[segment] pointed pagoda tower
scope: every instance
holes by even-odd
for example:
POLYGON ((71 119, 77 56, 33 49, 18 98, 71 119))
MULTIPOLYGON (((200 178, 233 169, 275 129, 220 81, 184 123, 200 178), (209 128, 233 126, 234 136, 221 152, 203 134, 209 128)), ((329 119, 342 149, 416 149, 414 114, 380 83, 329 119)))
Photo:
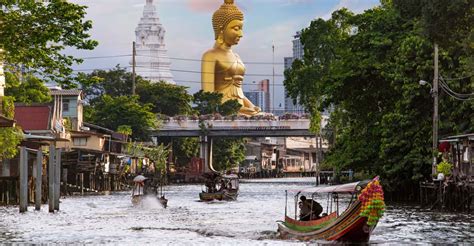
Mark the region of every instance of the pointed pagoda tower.
POLYGON ((143 11, 143 15, 141 18, 135 31, 136 37, 136 73, 144 78, 152 81, 153 82, 165 81, 172 84, 175 84, 170 69, 171 62, 167 54, 167 50, 164 42, 165 30, 158 17, 155 5, 153 4, 153 0, 147 0, 143 11))

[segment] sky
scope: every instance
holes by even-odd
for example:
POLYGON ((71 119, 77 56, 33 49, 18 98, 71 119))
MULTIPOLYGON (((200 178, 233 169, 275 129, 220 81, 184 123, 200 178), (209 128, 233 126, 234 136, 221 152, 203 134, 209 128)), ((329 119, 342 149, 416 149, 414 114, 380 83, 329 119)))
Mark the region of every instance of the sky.
MULTIPOLYGON (((238 54, 246 65, 246 74, 257 74, 263 76, 246 76, 244 82, 244 91, 252 90, 258 81, 269 78, 272 87, 274 83, 275 109, 284 109, 283 64, 284 57, 292 56, 292 39, 296 32, 308 26, 312 20, 319 18, 328 19, 333 11, 345 7, 358 14, 379 4, 379 0, 234 0, 244 14, 244 35, 239 44, 232 49, 238 54), (273 67, 275 71, 275 82, 272 81, 273 67), (247 64, 261 62, 271 64, 247 64), (275 48, 274 55, 272 51, 272 43, 275 48)), ((154 0, 160 20, 166 30, 165 43, 172 63, 171 67, 174 78, 178 85, 189 87, 188 92, 193 93, 200 89, 200 74, 181 71, 200 71, 200 61, 184 61, 180 58, 200 60, 203 53, 214 45, 214 35, 212 27, 212 15, 224 1, 220 0, 154 0)), ((96 58, 87 59, 80 65, 74 66, 75 70, 88 73, 95 69, 110 69, 119 64, 123 67, 129 67, 132 53, 132 43, 135 39, 135 30, 141 17, 146 0, 72 0, 71 2, 87 6, 86 20, 93 20, 93 28, 90 32, 93 38, 100 43, 94 51, 74 50, 67 50, 68 54, 84 58, 91 57, 116 56, 120 57, 96 58)))

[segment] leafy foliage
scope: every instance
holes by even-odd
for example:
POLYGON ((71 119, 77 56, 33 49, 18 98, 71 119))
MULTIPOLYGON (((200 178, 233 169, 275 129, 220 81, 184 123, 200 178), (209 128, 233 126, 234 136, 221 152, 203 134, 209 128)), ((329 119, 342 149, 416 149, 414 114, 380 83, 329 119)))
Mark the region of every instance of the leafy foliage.
POLYGON ((23 135, 22 130, 16 127, 0 127, 0 160, 13 158, 18 153, 18 149, 17 147, 21 142, 23 138, 23 135))
POLYGON ((128 136, 132 135, 133 131, 131 127, 132 126, 126 125, 120 125, 119 127, 118 125, 117 132, 120 133, 124 134, 128 136))
MULTIPOLYGON (((126 71, 126 68, 123 68, 118 65, 115 68, 107 71, 105 70, 96 70, 89 74, 80 73, 77 80, 81 87, 86 97, 85 100, 93 104, 95 100, 99 100, 100 96, 107 94, 108 95, 114 97, 122 96, 131 95, 132 91, 132 74, 126 71)), ((141 77, 137 77, 137 81, 142 81, 141 77)))
POLYGON ((237 100, 229 100, 223 103, 222 102, 223 95, 218 92, 204 92, 202 89, 193 95, 193 101, 196 106, 194 108, 200 115, 213 114, 218 113, 225 116, 230 115, 237 114, 237 113, 241 107, 237 100))
MULTIPOLYGON (((216 139, 213 144, 213 166, 216 170, 223 171, 228 170, 236 166, 245 159, 245 147, 243 138, 225 138, 223 139, 216 139)), ((222 98, 222 94, 215 92, 204 92, 202 90, 194 94, 194 104, 196 105, 194 109, 202 115, 205 114, 214 114, 218 113, 225 116, 237 114, 241 106, 236 100, 229 100, 221 104, 222 98)), ((205 128, 205 124, 199 124, 202 126, 205 128)), ((207 129, 201 129, 204 131, 207 129)))
POLYGON ((14 108, 14 98, 9 96, 2 96, 4 97, 0 97, 0 104, 1 108, 0 109, 0 113, 4 115, 6 117, 13 120, 15 111, 14 108))
POLYGON ((245 160, 245 151, 244 140, 241 138, 224 138, 222 139, 217 139, 214 141, 213 156, 213 166, 216 170, 220 171, 224 171, 229 170, 245 160))
POLYGON ((437 165, 437 172, 439 173, 443 173, 445 176, 449 176, 451 174, 451 170, 453 166, 452 164, 446 161, 443 161, 437 165))
POLYGON ((186 115, 191 114, 192 109, 190 105, 192 98, 193 97, 186 92, 187 87, 170 84, 162 81, 157 83, 152 83, 145 80, 138 83, 137 88, 137 93, 140 97, 140 102, 145 103, 149 103, 154 106, 152 106, 152 112, 159 113, 170 116, 181 115, 186 115))
MULTIPOLYGON (((193 97, 186 92, 186 87, 182 86, 174 85, 163 82, 153 83, 138 76, 136 78, 136 92, 139 97, 139 102, 143 104, 151 104, 151 112, 164 114, 170 116, 185 114, 190 114, 192 110, 190 104, 193 97)), ((78 81, 86 96, 86 101, 93 105, 96 100, 100 100, 100 97, 105 94, 109 95, 113 97, 130 95, 132 91, 132 74, 118 65, 115 68, 107 71, 103 70, 96 70, 89 74, 82 73, 78 77, 78 81)))
POLYGON ((199 139, 197 138, 180 138, 173 141, 173 154, 176 159, 176 164, 181 165, 185 165, 189 163, 193 157, 199 156, 199 139))
MULTIPOLYGON (((405 17, 400 9, 394 8, 390 1, 383 1, 381 6, 366 11, 360 14, 354 14, 345 9, 334 12, 329 20, 318 19, 313 21, 310 26, 302 31, 301 41, 305 48, 304 59, 295 61, 290 69, 285 72, 285 86, 293 99, 299 98, 302 104, 311 112, 313 121, 317 123, 318 113, 325 109, 332 109, 329 125, 336 140, 325 162, 337 171, 350 168, 359 173, 366 173, 373 176, 380 173, 388 190, 402 189, 413 185, 430 174, 432 100, 427 88, 422 87, 417 83, 420 79, 429 80, 433 78, 433 47, 419 16, 405 17)), ((449 27, 459 35, 454 41, 450 41, 440 53, 440 74, 458 78, 473 70, 467 65, 472 54, 471 37, 465 29, 454 19, 451 23, 439 23, 449 27)), ((474 101, 458 101, 441 92, 440 99, 440 135, 474 131, 474 101)), ((474 84, 471 78, 445 81, 449 87, 461 93, 472 93, 474 84)), ((432 15, 443 12, 442 5, 429 4, 437 10, 432 15)), ((440 19, 449 22, 448 13, 440 19)), ((410 10, 410 5, 404 6, 405 10, 410 10)))
POLYGON ((103 95, 94 105, 94 107, 86 115, 86 121, 111 129, 118 129, 119 126, 127 125, 131 127, 133 133, 132 137, 141 140, 148 140, 150 129, 157 127, 157 121, 155 115, 150 111, 151 105, 147 104, 143 105, 139 104, 137 96, 129 97, 125 96, 121 96, 113 98, 108 95, 103 95))
POLYGON ((6 84, 5 95, 13 97, 15 102, 20 103, 24 103, 28 104, 35 103, 43 103, 50 102, 51 98, 48 88, 44 86, 43 81, 34 76, 30 74, 25 75, 24 81, 22 82, 19 81, 18 76, 7 72, 6 75, 6 84))
POLYGON ((96 47, 98 43, 90 38, 88 32, 92 27, 92 21, 83 21, 86 13, 85 7, 65 1, 57 0, 50 1, 46 4, 39 1, 21 1, 5 0, 0 3, 2 11, 0 11, 0 37, 0 47, 5 50, 5 54, 4 58, 10 71, 16 70, 20 64, 30 71, 66 84, 70 81, 66 79, 71 76, 72 72, 71 66, 75 63, 79 63, 83 60, 64 54, 62 51, 67 47, 90 50, 96 47))
POLYGON ((170 153, 170 149, 166 146, 162 144, 159 145, 154 147, 148 147, 144 148, 145 156, 147 157, 154 163, 156 172, 162 174, 166 171, 166 164, 168 157, 170 153))

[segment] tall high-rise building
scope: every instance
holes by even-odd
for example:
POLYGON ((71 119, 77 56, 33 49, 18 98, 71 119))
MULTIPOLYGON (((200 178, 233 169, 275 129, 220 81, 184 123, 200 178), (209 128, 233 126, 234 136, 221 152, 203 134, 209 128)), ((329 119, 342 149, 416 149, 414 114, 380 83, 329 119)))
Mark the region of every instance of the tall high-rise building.
POLYGON ((170 70, 171 63, 167 53, 164 40, 166 30, 160 22, 153 0, 146 0, 142 16, 135 31, 136 37, 136 73, 144 78, 153 81, 151 82, 165 81, 174 84, 173 77, 170 70))
MULTIPOLYGON (((301 33, 297 32, 292 42, 293 44, 293 57, 284 57, 284 69, 286 70, 291 67, 292 64, 295 59, 303 59, 304 51, 303 45, 301 43, 300 39, 301 33)), ((298 103, 299 102, 294 103, 292 98, 288 96, 288 92, 285 87, 284 95, 285 97, 285 110, 287 113, 302 114, 305 112, 304 107, 298 103)))
POLYGON ((260 81, 257 85, 257 89, 253 91, 244 92, 244 95, 255 105, 261 108, 263 113, 264 112, 270 112, 271 108, 270 107, 270 81, 269 79, 265 79, 260 81))

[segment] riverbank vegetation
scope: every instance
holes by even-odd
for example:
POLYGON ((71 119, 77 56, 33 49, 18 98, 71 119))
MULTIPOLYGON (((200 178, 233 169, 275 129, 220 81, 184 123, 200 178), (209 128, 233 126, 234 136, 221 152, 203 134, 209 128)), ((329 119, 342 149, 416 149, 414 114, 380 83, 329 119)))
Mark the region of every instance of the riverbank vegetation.
MULTIPOLYGON (((403 191, 406 199, 412 199, 416 194, 413 188, 417 186, 419 181, 429 178, 431 171, 430 162, 434 154, 431 149, 432 113, 433 104, 429 86, 424 87, 419 84, 420 80, 433 81, 433 44, 438 42, 440 49, 440 74, 445 85, 460 94, 472 93, 474 89, 473 67, 474 43, 474 15, 472 1, 457 0, 453 1, 394 0, 390 1, 381 1, 381 5, 357 15, 345 9, 335 11, 329 20, 319 19, 312 21, 309 27, 302 30, 301 41, 304 47, 304 59, 295 61, 290 69, 286 71, 284 84, 293 99, 298 99, 312 115, 312 120, 317 121, 321 112, 328 109, 331 113, 329 127, 324 131, 333 144, 325 161, 325 167, 333 169, 337 172, 348 169, 354 170, 359 178, 381 175, 388 195, 403 191)), ((461 100, 440 89, 440 136, 474 131, 474 100, 461 100)))

